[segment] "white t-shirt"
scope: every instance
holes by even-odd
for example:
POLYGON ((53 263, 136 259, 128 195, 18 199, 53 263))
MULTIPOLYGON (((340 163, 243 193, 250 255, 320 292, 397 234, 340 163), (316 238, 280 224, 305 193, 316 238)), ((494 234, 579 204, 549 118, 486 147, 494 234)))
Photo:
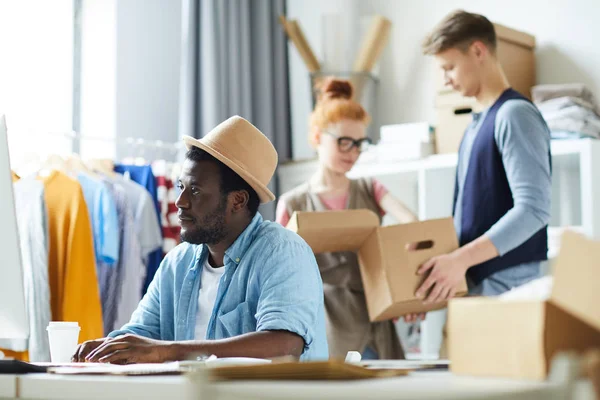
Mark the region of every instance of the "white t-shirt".
POLYGON ((220 278, 225 271, 225 267, 215 268, 211 267, 207 259, 202 270, 201 281, 201 286, 199 292, 198 305, 198 309, 196 318, 195 337, 196 340, 205 340, 209 321, 212 314, 218 290, 220 278))

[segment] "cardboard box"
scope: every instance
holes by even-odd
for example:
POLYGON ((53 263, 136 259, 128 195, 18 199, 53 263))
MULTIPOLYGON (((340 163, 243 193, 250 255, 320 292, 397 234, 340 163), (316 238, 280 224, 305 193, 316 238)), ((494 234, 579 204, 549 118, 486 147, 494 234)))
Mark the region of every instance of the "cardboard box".
MULTIPOLYGON (((416 275, 417 268, 434 256, 450 253, 458 248, 458 242, 454 228, 452 218, 441 219, 415 223, 380 227, 378 216, 368 210, 346 210, 323 212, 298 212, 294 213, 287 227, 300 235, 309 245, 315 254, 326 252, 357 251, 370 320, 375 321, 384 321, 412 313, 424 312, 444 308, 447 302, 426 305, 413 295, 426 277, 416 275), (408 244, 419 243, 418 250, 407 250, 408 244)), ((461 296, 468 291, 464 281, 460 291, 461 296)))
POLYGON ((436 99, 436 106, 437 126, 435 131, 436 153, 440 154, 457 153, 466 128, 472 122, 472 112, 479 112, 483 109, 474 98, 466 98, 455 92, 439 95, 436 99))
POLYGON ((448 343, 452 372, 457 374, 542 380, 546 378, 553 358, 558 352, 571 351, 582 352, 588 349, 600 346, 600 270, 597 265, 600 258, 600 242, 591 241, 574 232, 566 232, 563 237, 561 250, 554 267, 554 283, 551 296, 548 300, 515 301, 489 298, 452 299, 449 304, 448 343))
MULTIPOLYGON (((509 28, 499 24, 494 24, 497 38, 497 57, 504 71, 509 82, 513 88, 531 99, 531 87, 535 85, 536 81, 535 66, 535 37, 526 33, 509 28)), ((435 69, 435 87, 438 94, 452 93, 452 88, 445 86, 443 70, 436 66, 435 69)))

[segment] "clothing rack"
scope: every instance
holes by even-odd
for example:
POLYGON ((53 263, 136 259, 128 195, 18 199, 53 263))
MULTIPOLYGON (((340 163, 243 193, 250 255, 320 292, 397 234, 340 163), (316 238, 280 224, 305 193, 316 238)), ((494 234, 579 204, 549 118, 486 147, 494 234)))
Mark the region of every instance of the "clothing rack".
POLYGON ((48 135, 61 136, 74 140, 86 140, 106 142, 111 142, 121 144, 144 146, 153 148, 168 149, 176 151, 184 148, 184 144, 180 141, 174 142, 165 142, 161 140, 150 140, 141 138, 127 137, 123 138, 117 137, 106 137, 83 135, 74 131, 68 132, 49 132, 48 135))
POLYGON ((80 154, 80 145, 81 141, 92 141, 108 143, 114 143, 122 148, 128 149, 132 156, 144 156, 148 148, 150 151, 167 152, 176 158, 180 152, 186 150, 183 141, 171 142, 167 142, 160 140, 151 140, 142 138, 126 137, 107 137, 88 135, 84 135, 75 131, 65 131, 63 132, 53 132, 37 133, 37 136, 58 136, 72 140, 72 153, 80 154), (141 149, 141 151, 135 151, 141 149))

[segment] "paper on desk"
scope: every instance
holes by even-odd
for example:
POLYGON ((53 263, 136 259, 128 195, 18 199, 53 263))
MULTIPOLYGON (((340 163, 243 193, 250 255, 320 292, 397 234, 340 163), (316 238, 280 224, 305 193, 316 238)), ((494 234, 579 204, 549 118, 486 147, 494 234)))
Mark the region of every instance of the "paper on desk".
POLYGON ((115 375, 128 376, 151 375, 166 375, 179 374, 194 370, 194 367, 188 364, 184 365, 178 362, 158 364, 142 364, 120 365, 107 364, 85 367, 81 367, 84 363, 79 366, 52 367, 48 368, 48 373, 67 375, 115 375))
POLYGON ((371 369, 389 369, 413 371, 430 370, 446 370, 449 368, 450 364, 449 360, 443 359, 439 359, 435 360, 364 360, 356 364, 371 369))
POLYGON ((53 365, 48 362, 48 372, 57 374, 78 375, 159 375, 180 374, 205 368, 218 368, 222 366, 251 366, 271 363, 271 360, 252 358, 233 357, 229 358, 219 358, 212 356, 207 359, 202 361, 182 361, 158 364, 154 363, 122 365, 118 365, 105 363, 75 363, 60 365, 53 365))

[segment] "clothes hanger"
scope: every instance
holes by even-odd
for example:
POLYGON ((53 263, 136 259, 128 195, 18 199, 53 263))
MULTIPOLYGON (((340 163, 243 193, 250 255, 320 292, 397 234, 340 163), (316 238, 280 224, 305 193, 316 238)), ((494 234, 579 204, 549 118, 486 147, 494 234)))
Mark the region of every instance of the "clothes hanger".
POLYGON ((43 177, 47 177, 51 175, 53 171, 58 171, 63 173, 67 173, 67 167, 66 162, 64 158, 57 154, 49 154, 36 171, 37 175, 43 177))
POLYGON ((71 172, 78 173, 84 173, 92 175, 96 174, 86 165, 78 154, 73 153, 66 157, 66 165, 67 169, 71 172))
POLYGON ((114 161, 107 159, 90 159, 84 162, 89 169, 99 173, 113 179, 117 177, 117 173, 114 172, 114 161))
POLYGON ((146 160, 144 158, 145 153, 145 149, 144 144, 145 144, 144 140, 140 138, 136 141, 138 153, 139 154, 134 160, 134 165, 142 166, 147 164, 146 160))

